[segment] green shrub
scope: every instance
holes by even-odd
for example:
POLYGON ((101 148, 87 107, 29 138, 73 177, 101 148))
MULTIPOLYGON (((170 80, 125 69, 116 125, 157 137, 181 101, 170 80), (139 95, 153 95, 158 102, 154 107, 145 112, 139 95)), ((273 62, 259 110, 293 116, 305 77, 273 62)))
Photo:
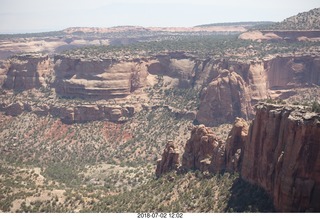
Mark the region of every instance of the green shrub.
POLYGON ((312 103, 311 111, 312 109, 312 112, 320 113, 320 106, 319 102, 315 101, 312 103))

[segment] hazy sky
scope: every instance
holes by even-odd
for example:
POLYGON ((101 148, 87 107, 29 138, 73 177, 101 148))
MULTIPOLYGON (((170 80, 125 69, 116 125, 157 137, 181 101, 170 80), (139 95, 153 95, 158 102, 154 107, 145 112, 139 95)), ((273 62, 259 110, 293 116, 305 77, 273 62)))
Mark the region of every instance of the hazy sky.
POLYGON ((35 32, 55 30, 60 30, 69 27, 89 26, 96 27, 108 27, 122 25, 155 26, 193 26, 203 24, 222 22, 247 21, 281 21, 286 18, 300 12, 307 11, 320 6, 320 0, 266 0, 262 1, 258 0, 196 0, 194 1, 188 0, 103 0, 0 0, 0 33, 14 33, 35 32))

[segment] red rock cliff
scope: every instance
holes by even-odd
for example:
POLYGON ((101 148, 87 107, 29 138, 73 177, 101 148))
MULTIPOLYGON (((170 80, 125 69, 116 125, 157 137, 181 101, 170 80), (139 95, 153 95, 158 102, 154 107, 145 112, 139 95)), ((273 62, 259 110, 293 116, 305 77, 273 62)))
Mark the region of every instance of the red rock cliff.
POLYGON ((247 85, 241 76, 235 72, 229 72, 228 70, 224 70, 220 75, 209 84, 207 88, 202 91, 201 98, 201 102, 199 107, 199 111, 197 115, 197 120, 201 123, 208 125, 213 125, 219 123, 223 123, 226 121, 233 121, 237 117, 249 118, 247 117, 252 114, 249 92, 247 85))
POLYGON ((250 127, 249 133, 244 151, 241 172, 242 178, 265 189, 273 198, 275 206, 277 210, 286 212, 297 211, 320 211, 320 119, 320 115, 291 107, 287 107, 272 105, 258 105, 256 109, 256 115, 250 127))
POLYGON ((236 171, 240 172, 243 157, 244 147, 245 149, 246 140, 248 133, 249 126, 246 120, 245 120, 241 118, 236 118, 235 122, 231 131, 230 132, 226 141, 226 170, 230 172, 236 171))

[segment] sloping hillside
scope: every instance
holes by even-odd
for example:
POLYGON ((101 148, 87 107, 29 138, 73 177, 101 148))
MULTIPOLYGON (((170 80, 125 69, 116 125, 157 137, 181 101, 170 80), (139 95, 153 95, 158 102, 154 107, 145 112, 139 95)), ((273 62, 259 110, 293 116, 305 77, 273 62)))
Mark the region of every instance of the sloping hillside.
POLYGON ((320 30, 320 8, 316 8, 307 12, 303 12, 291 17, 287 18, 281 22, 268 26, 263 26, 260 28, 264 29, 279 30, 320 30))

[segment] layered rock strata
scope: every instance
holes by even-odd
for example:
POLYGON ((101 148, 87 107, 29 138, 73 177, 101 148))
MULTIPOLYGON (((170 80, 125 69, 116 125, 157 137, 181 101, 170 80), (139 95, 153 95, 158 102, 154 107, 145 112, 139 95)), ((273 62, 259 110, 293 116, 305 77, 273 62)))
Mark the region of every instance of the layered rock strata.
POLYGON ((130 61, 124 62, 111 59, 105 59, 89 60, 77 58, 70 58, 62 56, 55 56, 55 65, 56 83, 55 81, 56 92, 60 95, 64 97, 96 98, 103 99, 122 98, 127 96, 132 92, 139 88, 143 87, 145 84, 146 78, 148 74, 145 66, 142 61, 130 61))
POLYGON ((45 116, 50 115, 54 117, 60 118, 62 122, 69 124, 76 123, 82 123, 92 121, 106 120, 114 122, 121 122, 125 121, 134 115, 135 110, 134 106, 129 105, 123 106, 111 106, 99 104, 67 106, 57 106, 48 104, 36 105, 31 105, 28 103, 17 102, 8 105, 4 104, 0 104, 0 110, 5 112, 6 115, 17 116, 24 112, 30 112, 34 113, 39 116, 45 116))
MULTIPOLYGON (((142 87, 155 85, 156 81, 155 75, 164 76, 168 79, 173 87, 197 89, 202 88, 200 99, 199 109, 195 117, 199 123, 209 126, 226 122, 232 122, 237 117, 247 118, 251 119, 254 114, 253 105, 262 99, 289 96, 283 89, 290 89, 296 87, 315 85, 320 85, 320 57, 304 56, 287 56, 273 58, 269 60, 260 60, 243 62, 224 59, 200 59, 184 52, 174 52, 152 57, 137 59, 124 59, 120 60, 110 59, 68 57, 63 55, 56 55, 53 60, 47 56, 37 55, 24 55, 15 57, 0 65, 0 82, 3 88, 16 90, 20 91, 48 86, 55 89, 56 93, 61 97, 74 98, 103 99, 126 98, 133 93, 144 94, 142 87)), ((182 112, 177 112, 177 117, 186 117, 194 119, 194 112, 182 112)))

